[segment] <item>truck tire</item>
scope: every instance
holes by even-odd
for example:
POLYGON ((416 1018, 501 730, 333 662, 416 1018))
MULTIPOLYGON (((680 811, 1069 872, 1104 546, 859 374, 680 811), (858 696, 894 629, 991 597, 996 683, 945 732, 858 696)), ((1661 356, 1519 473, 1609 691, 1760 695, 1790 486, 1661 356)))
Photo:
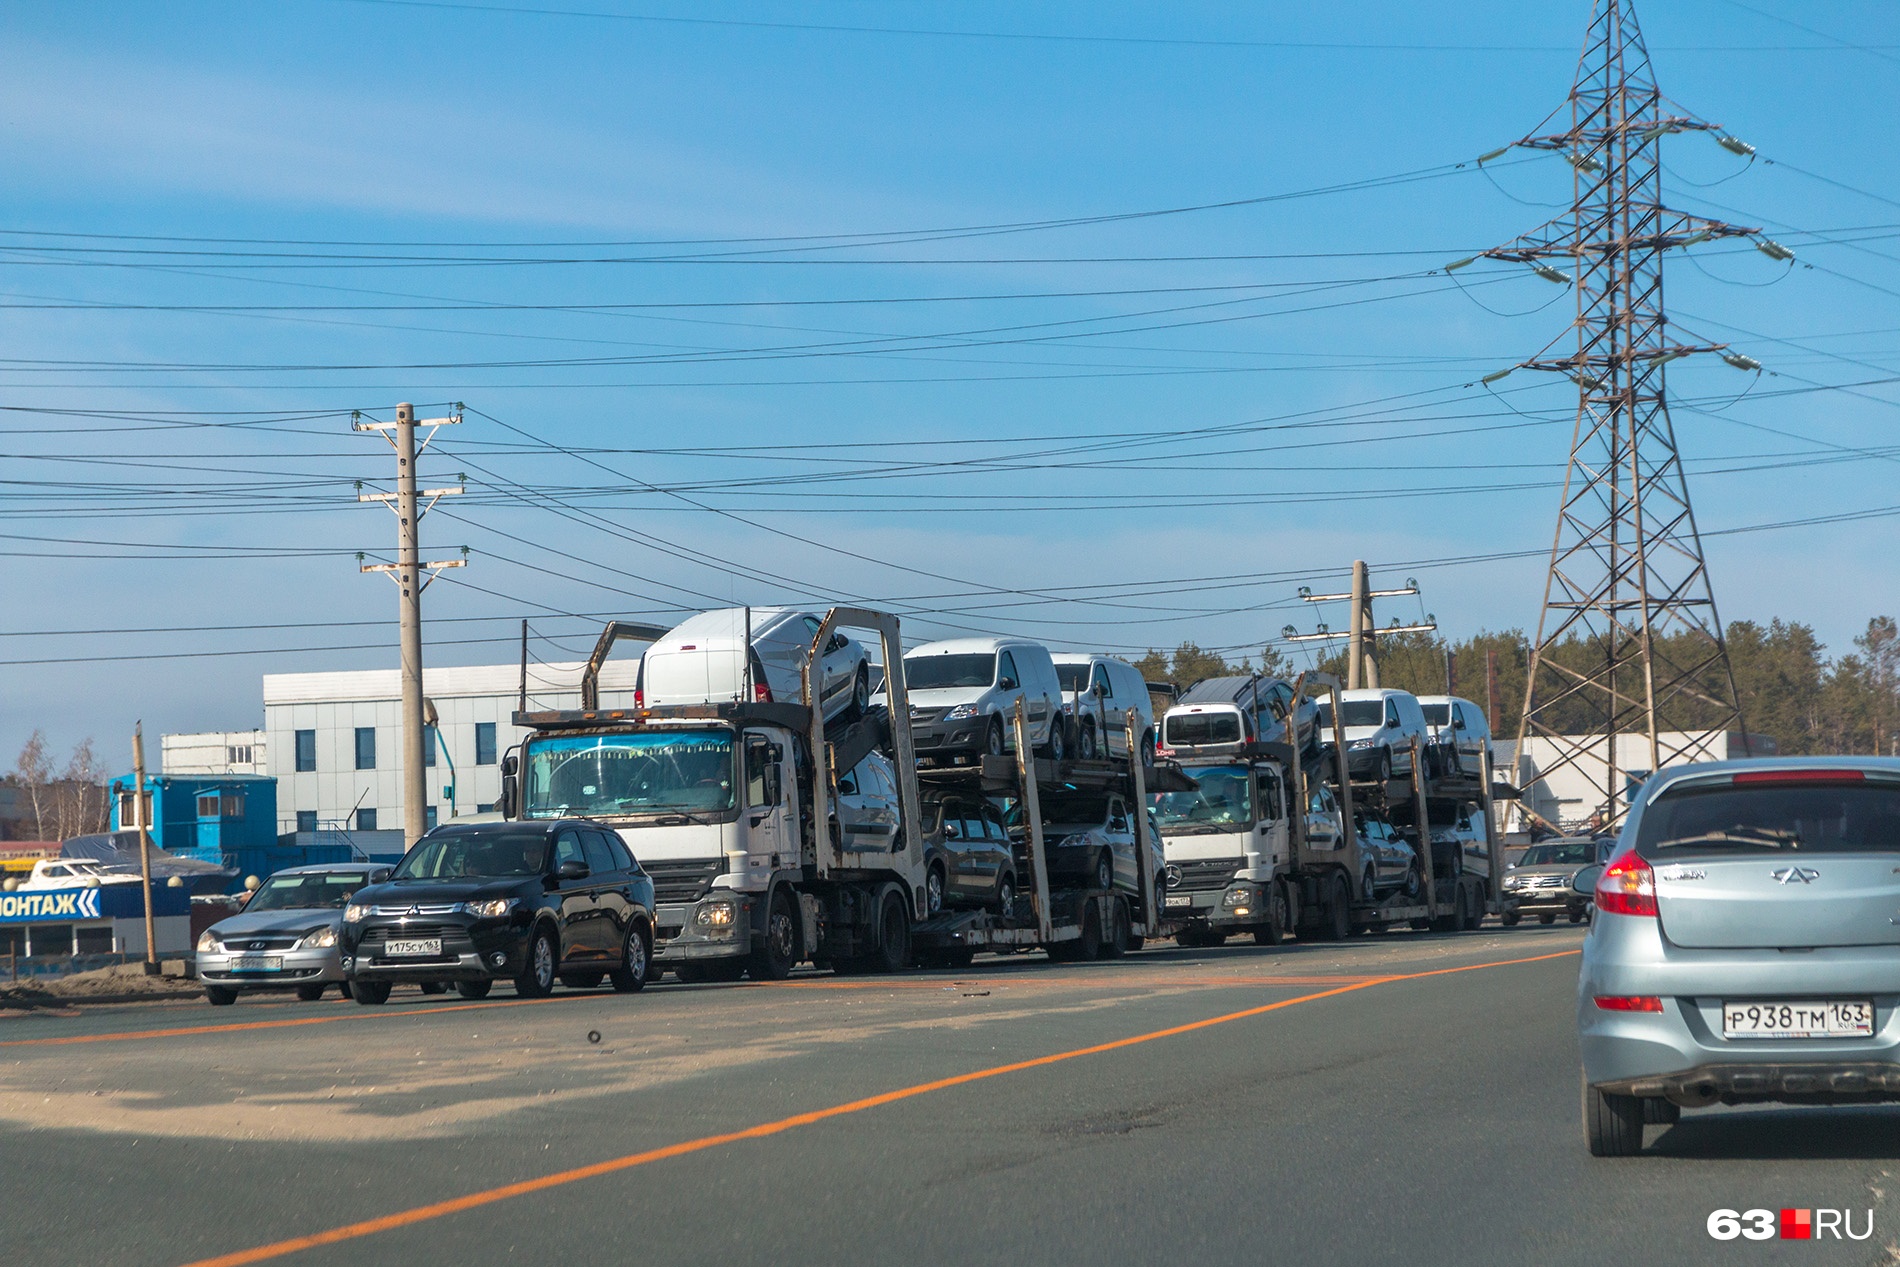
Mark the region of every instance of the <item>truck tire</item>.
POLYGON ((1467 916, 1465 926, 1466 931, 1480 931, 1485 918, 1485 891, 1482 885, 1468 885, 1466 907, 1467 916))
POLYGON ((1075 958, 1080 961, 1092 961, 1102 955, 1103 933, 1097 902, 1090 901, 1085 904, 1081 925, 1081 936, 1075 943, 1075 958))
POLYGON ((765 932, 761 944, 752 950, 748 967, 749 974, 755 980, 782 980, 790 976, 799 960, 800 939, 796 912, 787 890, 781 886, 773 895, 768 908, 765 932))
POLYGON ((1287 926, 1287 908, 1285 891, 1277 881, 1270 885, 1267 901, 1267 922, 1255 929, 1253 935, 1256 944, 1262 946, 1276 946, 1282 943, 1287 926))
POLYGON ((1599 1157, 1625 1157, 1639 1155, 1643 1146, 1644 1104, 1638 1097, 1603 1092, 1590 1086, 1585 1076, 1582 1085, 1582 1119, 1585 1141, 1591 1155, 1599 1157))
POLYGON ((1345 878, 1334 871, 1328 886, 1328 894, 1320 912, 1320 940, 1341 941, 1350 937, 1352 931, 1350 913, 1350 890, 1345 878))
POLYGON ((1112 904, 1109 934, 1101 946, 1100 957, 1106 959, 1119 959, 1129 950, 1132 922, 1126 900, 1117 897, 1112 904))
POLYGON ((900 971, 909 966, 911 955, 909 913, 902 898, 895 891, 886 893, 880 907, 878 930, 878 943, 871 957, 870 967, 873 972, 888 973, 900 971))
POLYGON ((1500 917, 1503 925, 1508 927, 1517 925, 1520 922, 1521 916, 1517 911, 1508 911, 1500 917))

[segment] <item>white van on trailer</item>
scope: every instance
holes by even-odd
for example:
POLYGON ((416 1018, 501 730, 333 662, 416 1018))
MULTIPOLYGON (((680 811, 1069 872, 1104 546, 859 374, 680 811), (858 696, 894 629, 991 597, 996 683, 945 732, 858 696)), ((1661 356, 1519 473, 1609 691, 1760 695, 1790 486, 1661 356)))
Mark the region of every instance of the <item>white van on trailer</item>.
POLYGON ((1104 654, 1059 653, 1052 656, 1064 699, 1064 710, 1073 733, 1073 755, 1087 761, 1100 756, 1127 757, 1127 729, 1123 720, 1131 708, 1140 718, 1137 743, 1144 761, 1152 765, 1156 743, 1153 706, 1148 686, 1134 665, 1104 654))
MULTIPOLYGON (((600 710, 597 687, 599 667, 616 638, 653 636, 637 627, 609 625, 582 678, 582 710, 516 714, 516 723, 533 731, 503 762, 503 805, 511 819, 583 815, 615 827, 654 882, 657 927, 652 963, 689 981, 784 977, 806 959, 846 971, 896 970, 911 960, 911 925, 925 914, 923 833, 909 729, 876 708, 855 719, 831 720, 803 703, 749 699, 600 710), (858 767, 875 751, 897 787, 898 821, 893 832, 834 830, 838 775, 858 767)), ((873 630, 881 641, 886 663, 896 663, 900 645, 896 617, 863 609, 835 608, 820 619, 801 672, 798 695, 819 699, 815 677, 835 633, 843 626, 873 630)), ((900 716, 908 706, 900 676, 889 685, 900 716)))
POLYGON ((823 666, 812 682, 827 719, 864 711, 871 696, 871 670, 865 648, 840 630, 827 634, 821 655, 813 642, 823 620, 818 614, 792 608, 723 608, 695 615, 654 639, 643 655, 636 690, 636 706, 657 707, 737 701, 804 703, 805 664, 814 658, 823 666))

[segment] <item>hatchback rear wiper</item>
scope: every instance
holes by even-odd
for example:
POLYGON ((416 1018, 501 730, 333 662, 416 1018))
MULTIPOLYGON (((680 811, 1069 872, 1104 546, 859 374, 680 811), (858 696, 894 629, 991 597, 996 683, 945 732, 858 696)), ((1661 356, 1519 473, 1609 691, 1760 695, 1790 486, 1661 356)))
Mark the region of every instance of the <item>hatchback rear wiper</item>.
POLYGON ((1670 848, 1709 843, 1734 844, 1767 848, 1800 847, 1799 833, 1791 830, 1751 827, 1738 827, 1720 831, 1708 832, 1698 836, 1674 839, 1659 843, 1659 847, 1670 848))

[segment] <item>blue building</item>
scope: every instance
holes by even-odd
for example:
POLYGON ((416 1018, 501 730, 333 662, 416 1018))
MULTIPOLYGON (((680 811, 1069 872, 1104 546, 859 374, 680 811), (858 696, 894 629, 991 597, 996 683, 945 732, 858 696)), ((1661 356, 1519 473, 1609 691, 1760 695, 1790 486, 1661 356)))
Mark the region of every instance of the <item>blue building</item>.
MULTIPOLYGON (((147 775, 145 823, 155 845, 171 853, 223 866, 234 865, 235 857, 253 850, 277 845, 276 779, 265 775, 147 775)), ((133 775, 124 775, 110 781, 112 831, 132 831, 137 817, 133 800, 133 775)))

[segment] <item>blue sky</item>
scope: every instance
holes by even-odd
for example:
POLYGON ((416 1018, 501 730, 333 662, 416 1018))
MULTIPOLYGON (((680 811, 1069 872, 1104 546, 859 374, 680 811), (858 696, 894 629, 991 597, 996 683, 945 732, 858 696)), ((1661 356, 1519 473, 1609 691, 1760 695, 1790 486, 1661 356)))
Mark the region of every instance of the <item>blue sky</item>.
MULTIPOLYGON (((262 672, 393 665, 393 586, 357 572, 356 550, 387 558, 394 527, 354 486, 387 487, 388 449, 349 430, 348 411, 465 401, 470 411, 423 464, 425 482, 469 484, 424 524, 432 556, 469 546, 472 564, 428 591, 429 663, 511 661, 518 618, 533 617, 539 659, 573 658, 602 614, 658 617, 712 604, 866 597, 900 609, 913 636, 993 629, 1131 652, 1180 642, 1253 649, 1317 618, 1294 587, 1333 588, 1358 556, 1386 583, 1414 576, 1449 633, 1536 624, 1541 560, 1447 561, 1548 547, 1575 399, 1560 380, 1477 381, 1564 334, 1570 293, 1508 265, 1433 271, 1559 214, 1571 186, 1560 158, 1514 156, 1480 171, 1469 160, 1528 132, 1565 99, 1589 3, 1321 6, 649 3, 575 0, 567 15, 348 0, 274 4, 9 6, 0 50, 0 400, 9 474, 0 576, 0 751, 42 726, 62 749, 88 734, 119 765, 135 717, 154 732, 257 725, 262 672), (1141 219, 1127 213, 1277 199, 1141 219)), ((1896 610, 1892 519, 1737 533, 1731 529, 1893 505, 1894 334, 1900 331, 1900 175, 1891 156, 1900 20, 1887 5, 1711 0, 1640 9, 1663 92, 1760 148, 1752 167, 1693 134, 1666 143, 1670 204, 1764 228, 1799 251, 1793 267, 1717 242, 1669 265, 1668 308, 1688 336, 1730 343, 1772 372, 1758 380, 1707 357, 1670 367, 1677 427, 1724 617, 1804 619, 1839 651, 1872 614, 1896 610)))

